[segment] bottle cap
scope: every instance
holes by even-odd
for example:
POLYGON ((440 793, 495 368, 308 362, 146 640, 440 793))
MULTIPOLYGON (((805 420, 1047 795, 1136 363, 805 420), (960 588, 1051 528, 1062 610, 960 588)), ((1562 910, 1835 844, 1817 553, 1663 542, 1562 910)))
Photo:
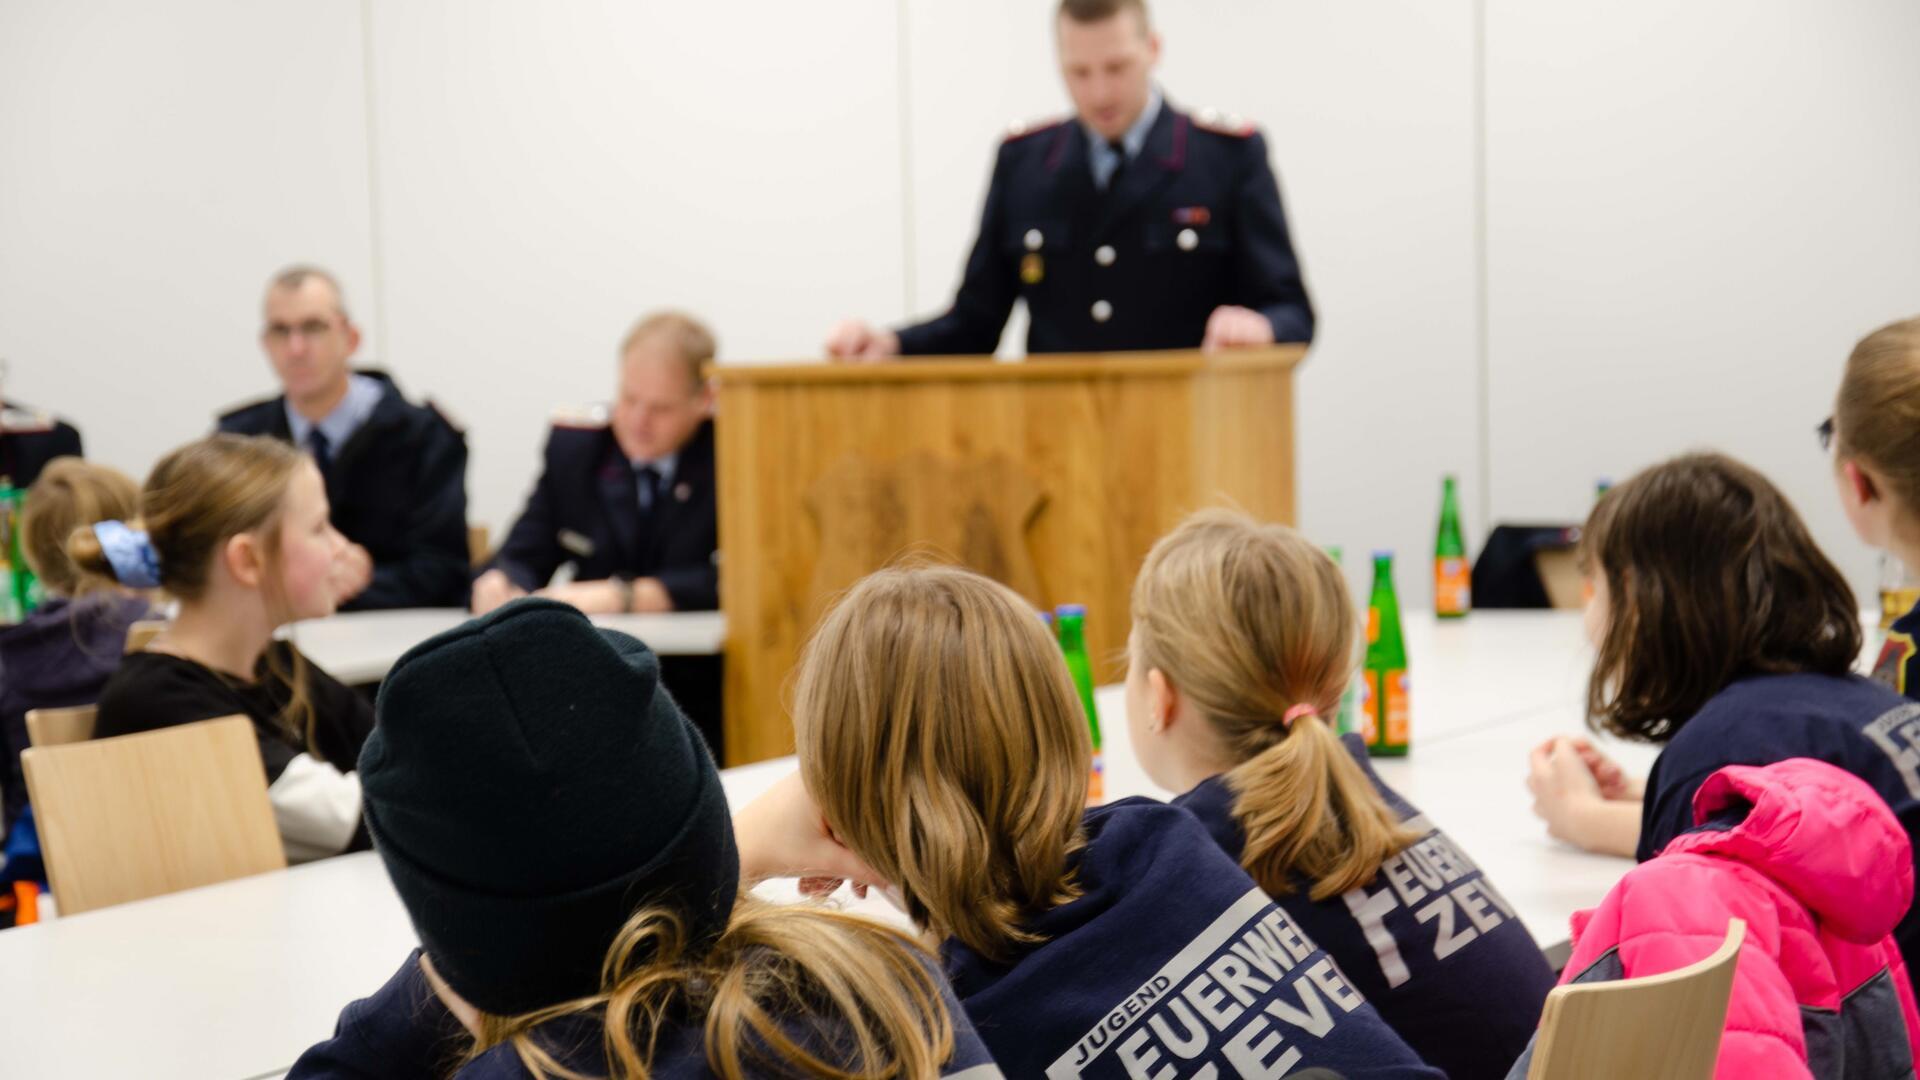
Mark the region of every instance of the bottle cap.
POLYGON ((1372 553, 1373 559, 1377 561, 1382 560, 1391 560, 1394 556, 1393 550, 1389 549, 1375 549, 1372 553))
POLYGON ((1084 618, 1088 612, 1085 604, 1060 604, 1056 609, 1056 616, 1060 618, 1079 617, 1084 618))

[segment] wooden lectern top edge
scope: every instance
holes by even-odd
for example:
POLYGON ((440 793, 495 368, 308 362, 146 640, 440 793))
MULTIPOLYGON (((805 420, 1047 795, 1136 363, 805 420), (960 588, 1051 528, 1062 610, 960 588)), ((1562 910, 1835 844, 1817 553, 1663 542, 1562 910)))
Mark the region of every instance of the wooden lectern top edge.
POLYGON ((706 370, 720 384, 840 383, 930 381, 1047 380, 1101 377, 1156 377, 1194 373, 1203 370, 1226 372, 1292 368, 1302 360, 1308 347, 1299 343, 1208 354, 1195 350, 1138 351, 1091 354, 1055 354, 1013 362, 998 362, 989 357, 945 357, 913 358, 881 363, 835 363, 818 360, 774 363, 749 362, 709 364, 706 370))

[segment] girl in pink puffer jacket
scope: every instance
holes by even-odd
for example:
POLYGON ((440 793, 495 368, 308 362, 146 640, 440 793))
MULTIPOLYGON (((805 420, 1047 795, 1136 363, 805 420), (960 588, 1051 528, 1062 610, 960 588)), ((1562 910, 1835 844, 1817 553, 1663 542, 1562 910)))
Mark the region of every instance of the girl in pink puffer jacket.
POLYGON ((1696 826, 1624 876, 1598 907, 1573 918, 1574 948, 1562 981, 1584 983, 1664 973, 1701 960, 1720 946, 1730 918, 1744 919, 1748 931, 1739 955, 1716 1072, 1718 1078, 1792 1077, 1855 1078, 1911 1077, 1920 1054, 1920 1026, 1910 982, 1890 931, 1909 908, 1915 884, 1908 837, 1888 807, 1865 783, 1836 767, 1804 757, 1764 766, 1725 766, 1706 780, 1693 799, 1696 826))

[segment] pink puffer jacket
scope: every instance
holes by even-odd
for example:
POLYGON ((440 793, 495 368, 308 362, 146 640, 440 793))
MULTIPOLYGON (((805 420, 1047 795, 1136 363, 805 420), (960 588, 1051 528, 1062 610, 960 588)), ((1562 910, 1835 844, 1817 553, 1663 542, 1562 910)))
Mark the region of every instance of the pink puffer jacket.
POLYGON ((1911 983, 1890 932, 1909 908, 1914 886, 1909 840, 1891 811, 1865 783, 1837 768, 1811 759, 1792 759, 1764 767, 1736 766, 1720 769, 1701 786, 1694 799, 1696 830, 1677 837, 1658 857, 1631 870, 1596 908, 1573 918, 1574 948, 1562 981, 1587 982, 1663 973, 1699 961, 1719 947, 1731 917, 1745 920, 1748 932, 1738 963, 1715 1076, 1726 1080, 1762 1077, 1875 1078, 1914 1075, 1920 1029, 1911 983))

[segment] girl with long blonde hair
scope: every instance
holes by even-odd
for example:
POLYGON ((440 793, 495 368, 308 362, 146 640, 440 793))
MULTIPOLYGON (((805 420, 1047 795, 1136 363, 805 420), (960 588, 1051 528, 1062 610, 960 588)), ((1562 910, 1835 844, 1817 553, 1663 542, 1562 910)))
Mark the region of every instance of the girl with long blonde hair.
MULTIPOLYGON (((965 570, 931 567, 884 570, 859 582, 822 621, 804 652, 793 697, 799 776, 765 797, 789 819, 815 823, 812 843, 792 845, 792 874, 820 865, 819 848, 845 847, 866 885, 879 886, 940 944, 957 995, 1002 1068, 1016 1076, 1281 1075, 1319 1065, 1352 1077, 1436 1076, 1383 1022, 1327 954, 1178 808, 1136 797, 1087 810, 1090 751, 1086 722, 1059 649, 1032 606, 1004 586, 965 570)), ((743 849, 767 847, 743 824, 743 849)))
POLYGON ((1340 570, 1326 554, 1294 530, 1221 509, 1196 513, 1154 546, 1135 581, 1127 714, 1133 750, 1155 783, 1182 794, 1177 800, 1332 957, 1393 1028, 1424 1058, 1458 1080, 1503 1076, 1528 1043, 1553 980, 1552 970, 1512 907, 1461 848, 1374 775, 1358 735, 1338 736, 1330 722, 1357 665, 1359 620, 1340 570))

